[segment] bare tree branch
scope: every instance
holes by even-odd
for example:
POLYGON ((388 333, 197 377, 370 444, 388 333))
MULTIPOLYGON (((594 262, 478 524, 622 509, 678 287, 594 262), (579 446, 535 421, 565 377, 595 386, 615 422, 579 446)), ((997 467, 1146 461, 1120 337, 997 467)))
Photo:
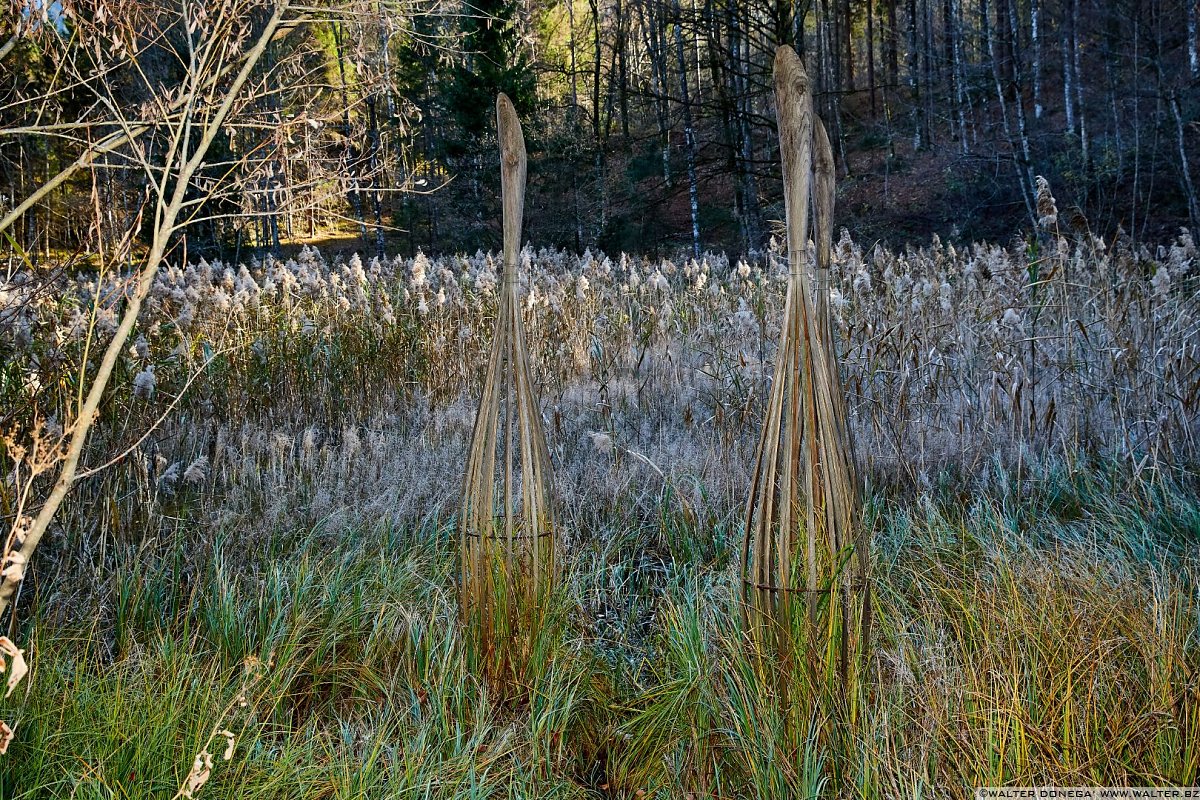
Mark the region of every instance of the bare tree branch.
MULTIPOLYGON (((16 550, 5 555, 7 561, 15 555, 27 565, 53 519, 56 512, 76 481, 78 463, 113 370, 138 317, 143 302, 151 288, 158 268, 167 252, 177 218, 183 206, 189 181, 202 162, 206 153, 229 114, 243 87, 274 36, 290 6, 289 0, 280 0, 252 48, 241 60, 241 67, 217 109, 204 126, 200 140, 190 158, 185 151, 178 154, 179 165, 173 192, 168 202, 158 205, 152 243, 134 290, 117 330, 107 347, 79 414, 70 429, 69 443, 59 476, 52 490, 16 550)), ((21 579, 16 570, 5 574, 0 586, 0 615, 6 610, 21 579)), ((50 182, 57 186, 70 175, 65 171, 50 182)), ((76 162, 76 169, 89 163, 82 158, 76 162)), ((99 153, 92 149, 90 159, 99 153)))

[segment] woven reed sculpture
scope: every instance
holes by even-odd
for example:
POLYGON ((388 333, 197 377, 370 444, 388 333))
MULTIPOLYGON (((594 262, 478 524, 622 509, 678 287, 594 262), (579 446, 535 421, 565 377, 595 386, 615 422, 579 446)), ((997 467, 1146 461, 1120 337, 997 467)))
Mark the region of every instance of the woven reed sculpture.
POLYGON ((828 298, 834 188, 834 166, 828 136, 813 112, 809 81, 799 57, 786 45, 775 54, 774 75, 783 177, 790 277, 774 375, 746 511, 742 564, 744 623, 759 652, 786 668, 798 642, 830 668, 836 664, 843 682, 848 675, 852 649, 865 652, 870 633, 869 543, 862 521, 861 500, 847 418, 847 405, 838 370, 828 298), (810 278, 807 246, 810 190, 813 198, 817 262, 810 278))
POLYGON ((493 677, 519 680, 539 628, 555 577, 555 519, 550 500, 551 468, 538 399, 531 375, 517 282, 526 172, 526 154, 521 126, 510 99, 501 93, 496 101, 503 207, 503 276, 496 326, 466 468, 460 523, 461 571, 459 585, 460 612, 465 629, 478 648, 484 671, 493 677))

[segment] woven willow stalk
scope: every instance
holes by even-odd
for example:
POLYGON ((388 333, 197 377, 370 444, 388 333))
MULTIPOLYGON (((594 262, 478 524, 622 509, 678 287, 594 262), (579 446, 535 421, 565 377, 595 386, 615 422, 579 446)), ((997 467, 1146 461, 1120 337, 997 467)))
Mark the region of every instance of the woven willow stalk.
POLYGON ((502 93, 496 102, 503 205, 503 282, 500 293, 498 316, 466 468, 460 523, 461 572, 459 585, 460 612, 468 633, 474 635, 488 672, 519 673, 532 645, 555 577, 555 520, 550 501, 551 468, 536 391, 529 366, 529 357, 516 286, 526 173, 526 154, 521 126, 511 101, 502 93))
POLYGON ((742 562, 744 624, 763 654, 774 653, 783 666, 799 641, 831 666, 835 659, 843 678, 847 675, 852 649, 864 649, 869 636, 868 544, 861 518, 861 506, 852 445, 847 424, 847 405, 838 370, 828 298, 835 169, 827 133, 813 112, 808 76, 793 49, 783 46, 776 54, 774 72, 783 177, 790 275, 776 365, 746 511, 742 562), (808 268, 807 247, 810 192, 812 196, 817 258, 812 277, 808 268))

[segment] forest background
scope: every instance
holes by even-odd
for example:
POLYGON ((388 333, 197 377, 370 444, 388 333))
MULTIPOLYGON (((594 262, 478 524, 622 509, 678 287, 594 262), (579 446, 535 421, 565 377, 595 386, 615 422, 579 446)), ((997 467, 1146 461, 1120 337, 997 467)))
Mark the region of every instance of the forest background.
MULTIPOLYGON (((1200 156, 1200 69, 1195 2, 1172 0, 476 0, 363 3, 359 14, 334 16, 273 44, 259 67, 252 122, 229 127, 206 159, 213 165, 235 164, 237 187, 205 202, 215 207, 187 227, 190 251, 236 260, 307 240, 382 254, 488 249, 499 244, 498 199, 491 108, 497 89, 512 97, 525 123, 530 152, 526 239, 542 245, 658 254, 709 249, 737 255, 764 247, 783 212, 769 66, 777 45, 792 44, 810 66, 819 113, 830 123, 839 175, 838 222, 862 241, 901 245, 930 239, 1002 240, 1037 222, 1035 175, 1044 175, 1054 188, 1068 230, 1159 243, 1200 222, 1193 169, 1200 156)), ((45 125, 57 119, 86 130, 91 93, 46 90, 62 70, 63 53, 86 62, 85 48, 46 49, 18 30, 38 15, 67 31, 56 7, 14 3, 0 37, 0 210, 7 211, 88 147, 85 135, 44 136, 45 125)), ((13 226, 14 239, 34 257, 95 250, 95 237, 120 239, 148 202, 146 174, 106 155, 62 184, 13 226)), ((167 26, 105 79, 127 110, 178 84, 182 68, 167 26)), ((83 3, 72 13, 129 17, 106 3, 83 3)), ((139 2, 137 15, 152 18, 157 4, 139 2)))

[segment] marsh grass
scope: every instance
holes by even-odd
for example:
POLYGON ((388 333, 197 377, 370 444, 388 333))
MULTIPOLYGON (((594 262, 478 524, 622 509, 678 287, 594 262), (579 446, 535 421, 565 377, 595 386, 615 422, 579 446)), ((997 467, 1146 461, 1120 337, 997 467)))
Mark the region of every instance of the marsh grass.
MULTIPOLYGON (((861 798, 955 796, 980 783, 1192 784, 1200 779, 1200 629, 1196 522, 1200 515, 1192 484, 1162 476, 1130 482, 1129 470, 1099 462, 1089 467, 994 477, 997 493, 963 500, 950 490, 920 503, 872 498, 877 513, 878 648, 847 707, 835 673, 798 668, 786 703, 738 634, 737 559, 714 561, 680 541, 662 571, 649 570, 641 552, 598 538, 574 548, 549 607, 561 620, 525 673, 522 703, 503 698, 471 667, 472 651, 457 626, 455 534, 447 526, 342 531, 332 549, 328 531, 282 531, 263 549, 245 553, 236 538, 184 536, 151 554, 119 554, 136 583, 105 583, 73 619, 33 616, 27 624, 33 674, 26 694, 10 698, 18 734, 0 768, 3 797, 161 797, 177 790, 220 712, 236 694, 247 655, 274 656, 249 712, 237 721, 235 757, 218 765, 198 796, 206 798, 633 797, 812 797, 834 791, 861 798), (605 619, 596 618, 598 575, 643 576, 604 597, 605 619), (833 712, 846 713, 853 724, 834 724, 833 712), (178 563, 205 565, 181 574, 178 563)), ((706 541, 696 518, 666 498, 659 514, 645 520, 630 496, 606 511, 610 529, 706 541)))
MULTIPOLYGON (((217 763, 200 797, 383 797, 810 796, 819 788, 859 797, 958 796, 976 782, 1197 783, 1197 530, 1195 462, 1198 422, 1196 248, 1189 233, 1155 252, 1122 238, 1106 243, 1045 233, 1011 247, 941 243, 900 252, 839 240, 830 255, 830 309, 845 361, 850 425, 867 491, 878 636, 844 709, 829 692, 829 674, 795 654, 786 700, 738 635, 741 523, 775 352, 767 334, 782 326, 787 278, 777 248, 737 264, 717 255, 674 260, 522 250, 517 291, 557 473, 561 570, 544 606, 550 619, 505 693, 480 676, 480 651, 458 630, 459 489, 492 328, 499 313, 499 261, 494 255, 328 262, 311 248, 285 262, 173 265, 162 272, 104 402, 83 467, 95 468, 127 450, 196 376, 156 434, 76 488, 27 572, 13 638, 23 643, 32 672, 3 707, 17 735, 0 766, 0 797, 161 797, 177 791, 235 691, 246 657, 273 658, 260 703, 236 722, 236 758, 217 763), (154 393, 142 373, 156 366, 154 393)), ((123 286, 83 275, 8 278, 0 295, 0 405, 7 427, 34 410, 47 422, 76 396, 84 355, 74 332, 98 296, 97 331, 108 336, 123 286)), ((12 482, 0 480, 0 513, 8 522, 17 503, 12 482)))
MULTIPOLYGON (((406 524, 450 513, 489 351, 486 341, 498 318, 501 260, 496 254, 337 261, 308 248, 295 259, 235 265, 201 262, 164 268, 106 396, 82 466, 87 471, 130 451, 112 467, 80 483, 48 537, 72 542, 48 547, 41 558, 98 560, 111 542, 168 537, 181 524, 235 524, 259 531, 301 515, 309 525, 337 516, 406 524), (157 386, 150 397, 137 394, 137 378, 153 365, 157 386), (205 480, 182 479, 201 456, 208 461, 205 480), (151 424, 167 414, 155 436, 139 441, 151 424), (433 473, 427 482, 400 476, 433 473)), ((1035 242, 1005 247, 943 243, 901 252, 837 240, 829 262, 830 305, 849 400, 847 413, 861 474, 876 486, 926 492, 953 470, 955 480, 984 492, 993 459, 1012 465, 1098 454, 1155 469, 1194 461, 1200 426, 1196 248, 1190 233, 1155 251, 1123 239, 1104 244, 1041 233, 1035 242)), ((776 248, 735 264, 718 255, 675 261, 523 249, 517 290, 559 480, 580 505, 602 503, 622 479, 661 482, 626 451, 640 452, 695 503, 700 487, 723 505, 746 490, 769 388, 788 281, 776 248), (598 458, 579 440, 601 430, 620 447, 612 459, 598 458), (598 471, 596 462, 620 464, 620 470, 598 471)), ((95 298, 99 342, 110 334, 124 284, 115 277, 16 274, 0 288, 0 415, 26 448, 32 416, 51 423, 68 417, 85 361, 80 335, 95 298)), ((0 480, 0 512, 10 518, 19 501, 13 484, 0 480)), ((13 451, 4 446, 0 455, 11 470, 13 451)))

